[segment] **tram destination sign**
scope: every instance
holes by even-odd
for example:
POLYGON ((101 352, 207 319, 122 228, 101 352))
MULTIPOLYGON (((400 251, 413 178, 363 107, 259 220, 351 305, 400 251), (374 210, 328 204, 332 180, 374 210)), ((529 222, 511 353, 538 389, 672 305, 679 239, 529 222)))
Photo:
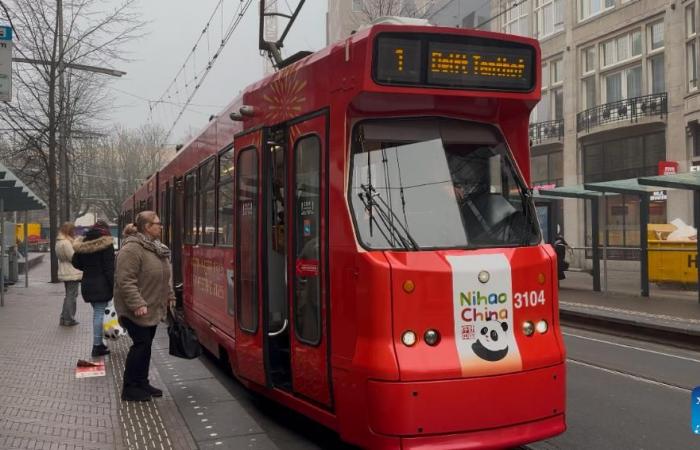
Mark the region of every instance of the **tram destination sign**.
POLYGON ((535 61, 536 53, 533 47, 522 43, 473 37, 434 35, 413 35, 381 34, 376 41, 374 54, 373 75, 378 84, 397 85, 430 86, 460 89, 488 90, 530 92, 535 87, 535 61))

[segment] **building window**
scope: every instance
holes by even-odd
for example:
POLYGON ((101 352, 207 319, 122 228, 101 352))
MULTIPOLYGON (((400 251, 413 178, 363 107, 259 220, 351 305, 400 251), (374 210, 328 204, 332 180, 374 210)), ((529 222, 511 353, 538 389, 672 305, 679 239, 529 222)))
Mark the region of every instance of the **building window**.
MULTIPOLYGON (((637 136, 595 144, 584 145, 583 150, 584 174, 584 182, 588 183, 655 175, 658 170, 658 162, 665 159, 665 134, 661 132, 641 136, 637 136)), ((613 259, 638 259, 639 236, 639 199, 635 196, 613 196, 608 199, 607 211, 602 210, 600 220, 607 214, 608 233, 605 237, 605 230, 601 228, 600 242, 607 242, 610 247, 633 247, 629 250, 621 250, 608 254, 613 259)), ((666 209, 665 202, 651 202, 650 223, 664 223, 666 219, 666 209)), ((586 217, 586 245, 590 245, 590 210, 587 206, 586 217)))
POLYGON ((533 186, 541 186, 554 184, 558 186, 563 185, 563 152, 560 150, 531 157, 531 180, 533 186))
POLYGON ((635 66, 628 69, 605 76, 605 102, 608 103, 641 96, 641 77, 642 73, 641 66, 635 66))
POLYGON ((504 11, 503 20, 503 29, 505 33, 526 36, 530 36, 529 30, 528 9, 528 3, 523 1, 516 5, 515 6, 513 0, 502 0, 502 10, 504 11))
POLYGON ((551 72, 551 76, 550 81, 552 85, 559 83, 563 81, 563 59, 559 59, 551 62, 550 64, 551 72))
POLYGON ((630 60, 642 54, 641 35, 640 31, 636 30, 607 41, 601 44, 601 62, 603 67, 607 67, 613 65, 630 60))
POLYGON ((685 12, 686 42, 686 70, 688 87, 688 91, 696 91, 698 87, 697 77, 698 73, 697 63, 698 65, 697 52, 697 37, 695 11, 695 7, 692 4, 686 7, 685 12))
POLYGON ((663 53, 650 57, 649 60, 649 72, 650 78, 651 94, 655 94, 665 92, 665 78, 664 55, 663 53))
POLYGON ((688 86, 688 90, 691 91, 697 90, 698 85, 697 74, 697 56, 696 41, 693 40, 687 44, 687 52, 686 58, 687 70, 688 86))
POLYGON ((535 0, 534 16, 537 24, 536 37, 541 39, 552 34, 563 30, 564 26, 563 21, 563 0, 535 0))
POLYGON ((595 71, 595 47, 591 46, 586 48, 582 50, 582 73, 587 74, 595 71))
POLYGON ((578 17, 579 21, 585 20, 602 12, 613 7, 615 3, 615 0, 578 0, 579 9, 578 10, 578 17))
POLYGON ((563 119, 563 88, 560 87, 556 89, 552 89, 550 96, 552 97, 554 117, 554 121, 555 120, 563 119))
POLYGON ((649 45, 650 52, 656 50, 660 49, 664 47, 664 26, 663 22, 658 22, 648 27, 649 39, 649 45))
POLYGON ((596 106, 596 86, 595 77, 591 76, 582 80, 582 98, 584 102, 583 109, 587 109, 592 108, 596 106))

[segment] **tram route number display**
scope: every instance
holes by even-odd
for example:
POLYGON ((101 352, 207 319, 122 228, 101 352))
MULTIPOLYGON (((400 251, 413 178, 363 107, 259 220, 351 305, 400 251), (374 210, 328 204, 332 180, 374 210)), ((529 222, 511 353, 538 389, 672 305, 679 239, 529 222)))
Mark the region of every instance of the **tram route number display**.
POLYGON ((448 40, 441 40, 439 35, 419 35, 415 37, 395 37, 391 35, 380 35, 377 40, 374 65, 374 75, 377 82, 384 84, 431 86, 481 90, 530 91, 534 86, 535 74, 535 51, 533 47, 523 44, 482 38, 466 37, 452 37, 448 40))
POLYGON ((530 307, 534 307, 540 305, 545 305, 545 297, 544 290, 537 291, 533 291, 519 292, 514 294, 514 307, 518 309, 530 307))

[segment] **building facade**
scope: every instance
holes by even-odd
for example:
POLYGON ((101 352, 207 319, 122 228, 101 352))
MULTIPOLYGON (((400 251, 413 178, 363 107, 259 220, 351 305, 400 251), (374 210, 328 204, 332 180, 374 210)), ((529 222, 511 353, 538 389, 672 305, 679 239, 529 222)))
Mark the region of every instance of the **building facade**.
MULTIPOLYGON (((452 26, 481 26, 491 30, 534 37, 540 41, 542 52, 542 99, 531 115, 532 181, 535 187, 565 186, 658 174, 659 162, 675 161, 682 173, 700 165, 700 84, 698 80, 700 41, 700 0, 492 0, 486 3, 469 1, 420 2, 430 23, 452 26), (472 4, 482 5, 477 11, 472 4)), ((598 220, 607 224, 607 234, 601 230, 601 241, 619 249, 607 254, 614 259, 637 260, 641 238, 639 228, 639 197, 622 195, 610 197, 598 220)), ((591 215, 586 202, 574 200, 557 201, 543 218, 562 228, 569 243, 580 248, 591 244, 591 215)), ((657 192, 650 199, 650 222, 665 223, 677 217, 692 224, 692 202, 689 192, 657 192)), ((358 9, 363 0, 347 1, 329 1, 329 36, 349 36, 352 27, 343 28, 337 18, 349 18, 353 8, 358 9)), ((581 251, 578 263, 584 265, 585 260, 581 251)), ((551 225, 547 231, 550 236, 556 227, 551 225)))
MULTIPOLYGON (((534 186, 569 186, 589 182, 606 181, 658 174, 660 162, 671 161, 678 163, 679 171, 689 171, 693 165, 700 165, 700 98, 697 81, 698 47, 697 37, 698 1, 636 0, 499 0, 491 2, 493 16, 499 20, 491 29, 538 38, 542 49, 542 99, 531 116, 532 172, 534 186)), ((608 253, 614 259, 637 259, 640 241, 638 196, 610 196, 598 219, 601 224, 607 223, 607 234, 601 230, 601 241, 619 249, 608 253)), ((579 247, 591 244, 591 215, 584 201, 566 200, 560 203, 562 210, 555 218, 563 228, 569 242, 579 247)), ((665 223, 676 218, 692 223, 692 205, 690 195, 684 192, 658 192, 650 197, 650 222, 665 223)))

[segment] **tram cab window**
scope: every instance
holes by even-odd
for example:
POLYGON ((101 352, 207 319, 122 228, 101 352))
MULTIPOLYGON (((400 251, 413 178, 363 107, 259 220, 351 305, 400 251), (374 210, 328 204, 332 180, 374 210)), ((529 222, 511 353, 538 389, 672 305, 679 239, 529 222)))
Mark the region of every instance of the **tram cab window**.
POLYGON ((475 248, 534 245, 540 242, 540 236, 531 199, 523 181, 519 178, 502 135, 495 127, 471 122, 438 118, 365 121, 356 125, 353 133, 352 180, 349 194, 359 240, 366 248, 410 250, 445 248, 475 248))
POLYGON ((233 157, 233 149, 230 149, 221 154, 219 161, 219 176, 217 192, 218 199, 217 236, 217 245, 224 246, 229 246, 233 245, 233 203, 234 185, 233 176, 234 172, 233 157))
POLYGON ((215 234, 215 219, 216 212, 215 208, 216 182, 216 159, 212 158, 203 164, 200 168, 200 193, 199 197, 200 213, 200 226, 199 243, 213 245, 215 234))

